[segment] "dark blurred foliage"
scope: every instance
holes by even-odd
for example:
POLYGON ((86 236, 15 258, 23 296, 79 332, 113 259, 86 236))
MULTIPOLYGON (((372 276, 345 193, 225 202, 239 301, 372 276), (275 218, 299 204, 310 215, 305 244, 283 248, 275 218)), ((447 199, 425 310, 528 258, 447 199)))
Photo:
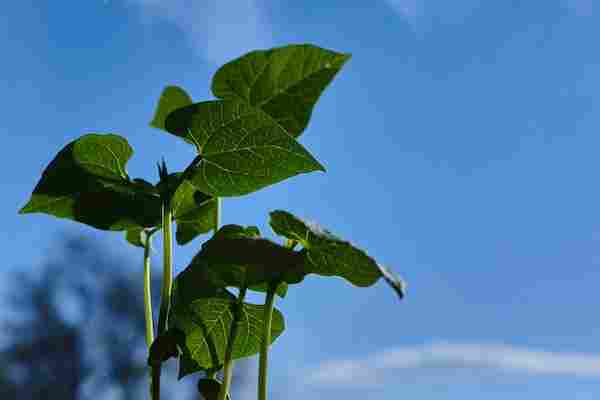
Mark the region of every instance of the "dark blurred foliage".
MULTIPOLYGON (((1 321, 8 340, 0 350, 0 399, 60 399, 64 400, 103 399, 149 399, 142 279, 142 248, 136 261, 119 256, 85 238, 64 236, 55 248, 58 255, 50 258, 42 265, 11 277, 9 307, 12 311, 8 320, 1 321)), ((172 359, 163 370, 161 399, 199 399, 195 386, 200 374, 176 382, 176 364, 172 359)), ((158 315, 160 287, 160 272, 155 269, 152 284, 154 315, 158 315)), ((238 376, 238 390, 244 374, 242 366, 242 376, 238 376)))

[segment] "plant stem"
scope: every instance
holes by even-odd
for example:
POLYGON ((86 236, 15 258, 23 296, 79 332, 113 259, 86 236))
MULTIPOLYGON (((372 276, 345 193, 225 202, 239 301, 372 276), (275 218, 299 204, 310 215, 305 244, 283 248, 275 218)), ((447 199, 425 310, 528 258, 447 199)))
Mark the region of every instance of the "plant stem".
POLYGON ((152 306, 151 293, 151 262, 150 258, 151 242, 151 237, 149 233, 146 237, 146 241, 144 244, 144 308, 145 315, 146 335, 146 342, 149 349, 154 339, 154 330, 152 306))
POLYGON ((221 212, 221 198, 217 197, 215 198, 216 204, 216 209, 214 225, 214 232, 215 234, 218 230, 220 226, 221 212))
POLYGON ((167 328, 168 316, 170 304, 172 281, 172 212, 169 204, 164 204, 162 210, 163 218, 162 222, 163 230, 163 282, 161 296, 161 301, 158 325, 158 333, 159 335, 165 332, 167 328))
MULTIPOLYGON (((146 330, 146 342, 149 350, 154 338, 153 315, 152 311, 151 292, 151 266, 150 262, 151 236, 153 232, 147 234, 144 246, 144 306, 146 330)), ((150 395, 152 398, 154 390, 153 389, 155 385, 152 370, 150 371, 150 395)))
POLYGON ((268 288, 265 303, 264 315, 263 320, 264 320, 263 337, 261 343, 259 363, 258 397, 258 400, 267 400, 267 380, 268 358, 268 351, 271 340, 271 332, 273 311, 276 288, 279 285, 271 283, 268 288))
MULTIPOLYGON (((168 316, 170 307, 172 280, 172 212, 169 201, 164 201, 162 209, 163 247, 163 282, 161 296, 161 300, 158 324, 158 336, 167 331, 168 316)), ((152 400, 160 400, 160 387, 161 365, 152 368, 152 376, 153 380, 152 395, 152 400)))
POLYGON ((234 319, 230 330, 225 354, 223 371, 224 375, 223 380, 219 394, 218 400, 226 400, 228 397, 229 389, 231 384, 233 372, 233 352, 235 339, 237 335, 238 325, 242 313, 243 303, 247 288, 243 286, 240 290, 234 314, 234 319))

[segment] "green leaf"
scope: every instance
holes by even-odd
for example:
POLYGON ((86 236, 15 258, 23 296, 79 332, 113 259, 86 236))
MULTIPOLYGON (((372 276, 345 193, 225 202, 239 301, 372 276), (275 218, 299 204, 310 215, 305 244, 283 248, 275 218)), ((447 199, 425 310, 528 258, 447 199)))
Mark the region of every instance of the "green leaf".
MULTIPOLYGON (((204 400, 218 400, 218 396, 221 388, 221 382, 215 379, 209 378, 204 378, 199 380, 197 385, 199 393, 201 394, 204 400)), ((230 399, 230 396, 228 392, 226 399, 230 399)))
POLYGON ((202 250, 192 259, 189 268, 195 271, 201 271, 204 279, 217 287, 250 287, 254 289, 265 290, 268 284, 281 282, 296 283, 301 282, 305 274, 303 270, 303 258, 301 254, 271 241, 256 236, 252 228, 246 228, 236 225, 225 225, 209 240, 202 245, 202 250))
POLYGON ((133 150, 125 138, 112 134, 87 134, 74 142, 73 149, 73 158, 78 165, 91 174, 99 177, 120 180, 129 180, 124 167, 133 154, 133 150))
POLYGON ((314 224, 309 224, 285 211, 278 210, 270 213, 270 224, 275 233, 303 244, 305 256, 305 272, 328 276, 338 276, 344 278, 354 285, 364 287, 373 285, 380 277, 384 277, 386 281, 396 292, 401 299, 404 295, 404 283, 386 268, 380 265, 363 251, 314 224))
POLYGON ((176 191, 171 202, 172 209, 177 226, 176 239, 178 244, 182 245, 189 242, 199 235, 211 231, 215 225, 217 213, 217 200, 199 191, 188 181, 182 181, 176 191))
POLYGON ((294 137, 298 137, 307 126, 314 106, 323 91, 350 57, 350 55, 336 52, 308 44, 298 44, 266 50, 253 51, 222 66, 213 77, 212 90, 215 96, 222 99, 239 99, 250 105, 258 107, 271 116, 294 137))
POLYGON ((173 357, 178 357, 180 351, 179 346, 184 340, 184 336, 182 332, 174 329, 170 329, 164 333, 156 337, 151 345, 149 350, 148 365, 151 366, 158 366, 162 363, 173 357))
POLYGON ((299 174, 320 170, 324 172, 324 167, 303 147, 269 116, 263 112, 238 101, 210 101, 195 104, 177 110, 169 115, 166 122, 167 131, 176 134, 184 134, 186 139, 195 143, 201 151, 202 160, 192 173, 191 181, 198 190, 215 197, 238 196, 247 194, 299 174))
MULTIPOLYGON (((288 283, 284 282, 281 282, 277 287, 275 293, 277 295, 282 298, 283 298, 287 295, 288 287, 288 283)), ((268 283, 264 283, 262 284, 253 285, 247 288, 254 291, 263 292, 267 292, 269 288, 269 287, 268 283)))
POLYGON ((137 227, 126 230, 126 240, 134 246, 138 247, 145 248, 145 244, 148 238, 145 229, 140 227, 137 227))
MULTIPOLYGON (((170 328, 180 330, 186 336, 181 345, 182 354, 180 358, 180 378, 194 372, 210 369, 218 369, 222 366, 228 338, 233 322, 233 312, 237 299, 228 291, 221 289, 217 289, 198 279, 197 275, 186 269, 176 279, 173 288, 173 306, 169 321, 170 328)), ((241 311, 237 334, 233 347, 233 359, 251 356, 259 352, 262 336, 264 306, 244 303, 241 311)), ((274 310, 272 330, 272 342, 284 331, 284 321, 283 316, 278 310, 274 310)))
POLYGON ((179 108, 192 104, 192 99, 185 91, 185 90, 177 86, 167 86, 162 92, 157 106, 155 112, 153 120, 150 123, 151 126, 159 129, 165 130, 165 121, 168 115, 173 111, 179 108))
POLYGON ((103 230, 122 230, 140 227, 151 227, 160 222, 160 199, 148 186, 140 180, 129 181, 107 171, 125 170, 125 163, 130 156, 129 152, 123 150, 130 149, 125 140, 114 135, 85 135, 64 147, 45 169, 29 200, 19 213, 43 213, 80 222, 103 230), (85 160, 92 160, 95 156, 86 154, 86 149, 96 146, 98 142, 104 142, 97 137, 108 139, 104 143, 117 154, 116 158, 106 159, 101 157, 96 160, 107 168, 92 167, 85 160), (97 171, 100 175, 93 174, 89 171, 97 171))

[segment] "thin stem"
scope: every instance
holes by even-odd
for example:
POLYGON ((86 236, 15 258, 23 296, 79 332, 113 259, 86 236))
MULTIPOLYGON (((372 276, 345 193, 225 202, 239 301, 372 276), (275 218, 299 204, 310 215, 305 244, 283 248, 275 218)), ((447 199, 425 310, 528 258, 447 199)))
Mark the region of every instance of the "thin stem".
MULTIPOLYGON (((152 311, 151 292, 151 265, 150 261, 151 241, 151 236, 153 232, 147 234, 145 243, 144 244, 144 304, 145 322, 146 328, 146 342, 149 350, 154 338, 153 315, 152 311)), ((151 397, 153 396, 155 383, 154 382, 154 375, 151 368, 150 375, 150 384, 149 388, 151 397)))
MULTIPOLYGON (((163 282, 161 296, 161 300, 158 324, 158 336, 167 331, 168 316, 170 307, 172 282, 172 211, 169 202, 165 201, 162 208, 163 247, 163 282)), ((152 400, 160 400, 160 387, 161 365, 152 368, 153 385, 152 390, 152 400)))
POLYGON ((274 302, 276 289, 278 285, 277 283, 271 283, 268 288, 265 303, 264 314, 263 321, 264 319, 263 337, 261 342, 259 364, 258 396, 258 400, 267 400, 267 380, 268 358, 268 351, 271 340, 272 317, 273 315, 274 302))
POLYGON ((217 197, 215 198, 216 204, 216 209, 214 225, 214 234, 218 231, 221 221, 220 222, 221 216, 221 198, 217 197))
POLYGON ((151 244, 151 237, 149 233, 146 237, 146 241, 144 244, 144 308, 145 315, 146 335, 146 342, 149 349, 154 339, 153 314, 152 310, 151 289, 151 262, 150 258, 151 244))
POLYGON ((246 292, 246 287, 242 287, 237 300, 236 308, 234 312, 234 318, 231 329, 230 329, 224 361, 224 375, 218 398, 218 400, 226 400, 228 397, 229 389, 231 384, 233 372, 233 354, 234 344, 237 334, 239 321, 241 317, 244 299, 246 292))
POLYGON ((165 332, 167 328, 168 315, 170 304, 172 281, 172 213, 169 205, 165 204, 162 209, 163 221, 162 219, 163 231, 163 282, 161 296, 161 301, 158 325, 158 333, 159 335, 165 332))

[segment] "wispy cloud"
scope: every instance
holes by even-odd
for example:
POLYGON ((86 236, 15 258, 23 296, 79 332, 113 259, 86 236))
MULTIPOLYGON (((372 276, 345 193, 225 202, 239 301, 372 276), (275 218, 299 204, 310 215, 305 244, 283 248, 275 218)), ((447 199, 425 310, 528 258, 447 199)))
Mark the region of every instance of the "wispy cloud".
POLYGON ((209 61, 216 64, 220 64, 251 50, 272 47, 272 32, 266 16, 260 5, 260 0, 125 0, 130 4, 138 6, 143 16, 151 22, 161 21, 170 23, 178 27, 186 36, 192 47, 209 61))
POLYGON ((494 370, 533 375, 556 375, 600 378, 600 355, 577 353, 551 352, 535 349, 515 347, 506 345, 472 344, 433 343, 421 346, 390 349, 363 359, 329 361, 316 368, 306 379, 309 384, 327 386, 377 384, 394 372, 398 373, 403 370, 447 369, 468 368, 483 370, 494 370))

